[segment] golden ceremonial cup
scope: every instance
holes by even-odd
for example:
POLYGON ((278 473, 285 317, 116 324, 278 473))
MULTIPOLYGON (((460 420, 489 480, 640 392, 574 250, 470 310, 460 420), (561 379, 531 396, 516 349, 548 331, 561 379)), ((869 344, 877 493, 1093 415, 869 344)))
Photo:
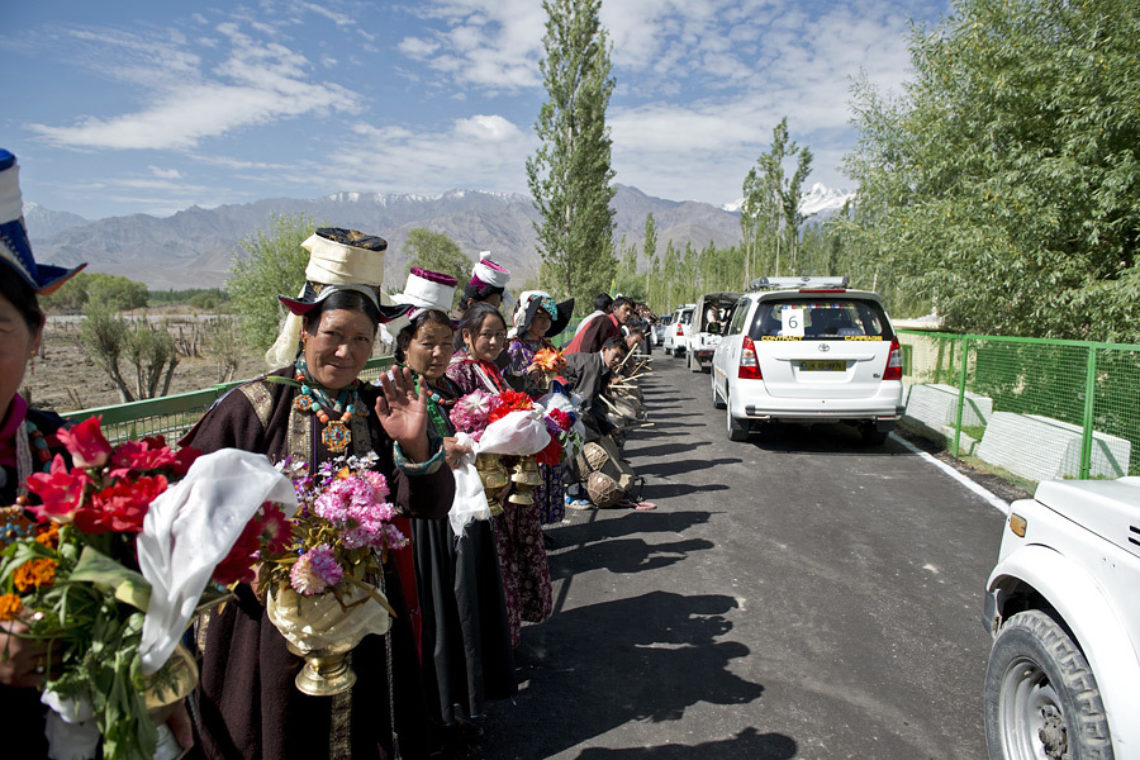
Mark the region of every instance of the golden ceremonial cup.
POLYGON ((477 453, 475 465, 480 477, 488 503, 489 508, 492 515, 502 514, 502 507, 494 496, 509 482, 507 468, 503 465, 500 454, 486 453, 477 453))

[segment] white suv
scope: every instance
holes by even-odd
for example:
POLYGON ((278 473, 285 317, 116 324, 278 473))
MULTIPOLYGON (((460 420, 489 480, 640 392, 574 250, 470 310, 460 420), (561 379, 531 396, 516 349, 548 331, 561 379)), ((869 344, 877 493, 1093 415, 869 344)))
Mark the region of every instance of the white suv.
POLYGON ((989 757, 993 760, 1032 758, 1095 758, 1102 760, 1140 758, 1140 476, 1114 480, 1041 482, 1033 498, 1012 503, 996 566, 987 581, 983 623, 994 638, 984 682, 983 704, 989 757))
POLYGON ((665 354, 678 357, 684 354, 687 347, 688 340, 695 304, 687 304, 677 308, 673 313, 669 326, 666 330, 663 345, 665 354))
POLYGON ((713 404, 725 410, 728 439, 742 442, 756 425, 775 420, 805 423, 840 421, 858 425, 866 442, 881 444, 904 412, 901 348, 877 294, 847 289, 847 278, 758 278, 737 303, 727 329, 714 354, 711 378, 713 404))

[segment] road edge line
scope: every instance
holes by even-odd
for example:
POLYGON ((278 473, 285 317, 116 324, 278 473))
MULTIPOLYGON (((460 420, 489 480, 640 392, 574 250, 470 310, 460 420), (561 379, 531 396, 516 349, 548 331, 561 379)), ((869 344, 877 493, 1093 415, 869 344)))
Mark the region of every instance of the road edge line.
POLYGON ((1010 506, 1007 502, 944 462, 916 446, 911 442, 892 432, 890 438, 900 443, 910 452, 933 464, 990 504, 1005 515, 1009 514, 1010 506))

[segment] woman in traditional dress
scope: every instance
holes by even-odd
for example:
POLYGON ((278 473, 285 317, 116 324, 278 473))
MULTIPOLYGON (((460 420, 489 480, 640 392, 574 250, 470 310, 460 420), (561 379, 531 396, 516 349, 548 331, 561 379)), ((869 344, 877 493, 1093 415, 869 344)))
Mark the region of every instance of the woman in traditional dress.
MULTIPOLYGON (((543 349, 556 350, 549 338, 562 333, 573 314, 574 299, 558 304, 544 291, 529 291, 521 294, 514 321, 514 336, 509 343, 507 351, 509 359, 505 374, 513 386, 537 400, 548 392, 549 384, 545 374, 532 366, 535 355, 543 349)), ((557 524, 563 519, 565 512, 563 473, 561 464, 552 465, 539 464, 539 472, 542 480, 533 493, 542 524, 557 524)), ((550 536, 544 536, 546 543, 551 543, 550 536)))
MULTIPOLYGON (((542 622, 550 616, 552 609, 550 574, 539 515, 535 507, 515 505, 504 498, 502 502, 503 512, 492 519, 507 606, 512 646, 517 646, 520 640, 521 621, 542 622)), ((445 374, 466 394, 478 389, 494 395, 510 389, 495 363, 506 343, 506 323, 495 308, 487 304, 476 304, 468 310, 459 330, 464 346, 453 358, 445 374)))
MULTIPOLYGON (((345 230, 321 229, 304 244, 312 254, 338 260, 334 270, 350 274, 366 265, 373 275, 362 284, 326 285, 310 281, 299 299, 280 298, 293 314, 302 316, 301 349, 292 363, 225 395, 181 442, 209 452, 228 446, 267 454, 273 460, 307 461, 312 469, 338 456, 374 453, 379 457, 376 467, 389 481, 394 502, 405 515, 443 518, 454 497, 454 479, 445 465, 441 439, 427 432, 426 387, 416 394, 410 372, 397 370, 383 375, 378 388, 361 382, 358 376, 371 354, 379 320, 405 310, 380 306, 377 293, 385 241, 345 230)), ((195 700, 199 748, 208 758, 421 758, 430 755, 425 702, 419 685, 417 652, 396 570, 389 559, 378 585, 398 613, 388 636, 366 636, 349 657, 359 680, 351 690, 333 697, 308 697, 294 686, 294 676, 302 663, 266 616, 264 605, 249 585, 238 586, 237 598, 207 620, 197 639, 204 644, 200 684, 195 700)))
MULTIPOLYGON (((48 471, 55 453, 68 454, 55 435, 66 422, 55 413, 32 409, 19 392, 29 363, 40 349, 45 321, 37 296, 51 293, 86 265, 69 270, 36 263, 24 228, 16 156, 0 148, 0 508, 15 504, 18 498, 31 498, 24 483, 32 473, 48 471)), ((19 636, 29 629, 19 618, 9 619, 0 611, 0 710, 13 754, 23 758, 47 758, 48 745, 43 731, 47 708, 40 702, 40 687, 48 667, 46 646, 19 636)), ((6 535, 21 536, 34 528, 29 515, 17 507, 0 513, 0 549, 6 535)))
MULTIPOLYGON (((448 744, 456 748, 481 737, 485 699, 507 699, 517 692, 506 605, 494 536, 489 521, 472 519, 455 532, 451 520, 413 519, 417 587, 423 616, 422 646, 425 689, 433 718, 441 725, 448 744)), ((445 310, 450 304, 455 279, 413 268, 404 293, 393 296, 394 301, 417 306, 408 315, 410 323, 397 333, 395 359, 412 371, 418 389, 426 386, 429 422, 432 432, 444 439, 449 463, 456 464, 462 452, 451 445, 455 432, 448 413, 462 391, 444 375, 453 352, 453 325, 445 310)))

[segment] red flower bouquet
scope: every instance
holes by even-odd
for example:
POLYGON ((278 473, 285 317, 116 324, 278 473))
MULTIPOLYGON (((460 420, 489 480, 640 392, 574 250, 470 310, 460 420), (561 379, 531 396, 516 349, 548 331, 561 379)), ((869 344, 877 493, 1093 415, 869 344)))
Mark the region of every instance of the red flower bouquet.
POLYGON ((0 538, 0 621, 20 620, 28 626, 27 637, 46 644, 44 703, 53 709, 47 719, 52 756, 95 757, 101 740, 103 758, 152 759, 157 741, 155 706, 175 704, 195 686, 197 675, 192 658, 172 653, 198 601, 223 598, 222 590, 203 595, 214 567, 234 551, 247 571, 250 563, 234 531, 262 532, 255 513, 268 496, 290 498, 292 487, 263 457, 227 449, 201 458, 194 449, 171 450, 159 436, 112 447, 103 435, 97 417, 57 434, 75 462, 72 468, 57 454, 48 473, 31 474, 25 485, 42 503, 32 506, 22 503, 1 510, 0 538), (230 531, 215 518, 234 517, 230 531))

